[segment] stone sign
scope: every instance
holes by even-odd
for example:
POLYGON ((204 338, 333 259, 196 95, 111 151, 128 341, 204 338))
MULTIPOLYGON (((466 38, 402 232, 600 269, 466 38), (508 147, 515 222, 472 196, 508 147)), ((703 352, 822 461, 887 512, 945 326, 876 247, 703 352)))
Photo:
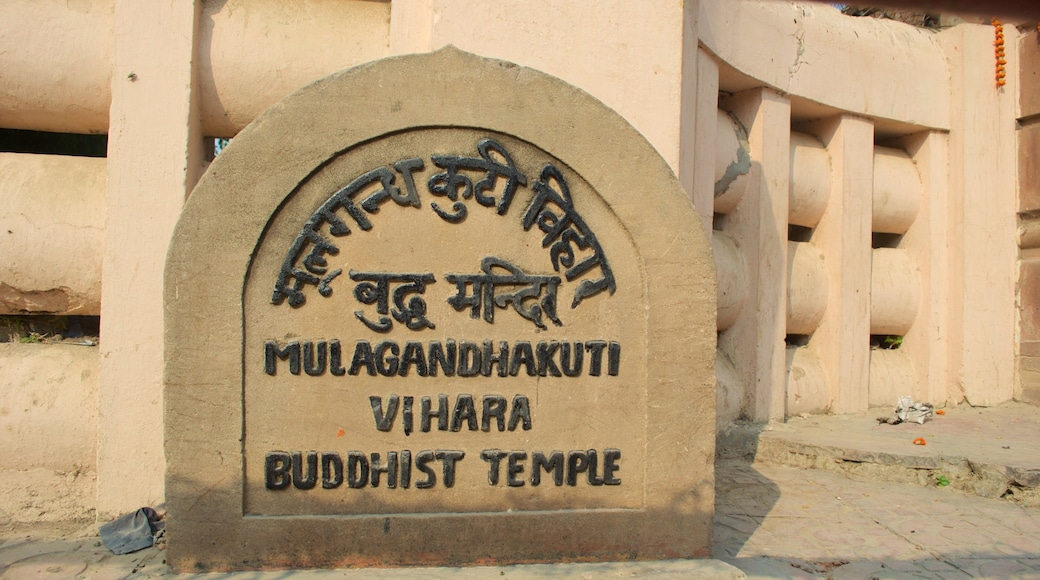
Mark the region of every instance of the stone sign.
POLYGON ((449 49, 437 53, 388 59, 333 75, 288 97, 256 120, 213 164, 186 204, 169 253, 166 281, 166 430, 169 563, 177 571, 275 567, 424 565, 708 556, 713 503, 715 286, 708 244, 686 196, 665 163, 636 131, 592 97, 548 75, 449 49))

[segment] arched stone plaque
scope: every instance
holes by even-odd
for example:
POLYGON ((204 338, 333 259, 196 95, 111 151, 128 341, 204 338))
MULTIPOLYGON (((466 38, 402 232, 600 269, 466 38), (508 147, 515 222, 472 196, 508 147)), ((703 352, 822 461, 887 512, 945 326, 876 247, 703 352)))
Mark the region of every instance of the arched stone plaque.
POLYGON ((335 74, 289 96, 257 119, 214 162, 185 206, 168 257, 166 276, 166 432, 169 563, 177 571, 278 567, 384 566, 708 557, 713 506, 715 282, 709 246, 681 186, 653 148, 618 115, 582 91, 543 73, 447 48, 436 53, 387 59, 335 74))

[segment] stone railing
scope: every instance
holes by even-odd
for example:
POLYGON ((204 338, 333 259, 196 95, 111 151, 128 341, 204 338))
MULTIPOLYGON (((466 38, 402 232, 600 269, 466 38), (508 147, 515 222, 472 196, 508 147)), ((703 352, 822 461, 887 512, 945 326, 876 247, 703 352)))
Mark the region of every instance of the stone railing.
MULTIPOLYGON (((1022 211, 1023 282, 1036 268, 1036 202, 1016 204, 1016 119, 1036 116, 1035 105, 1018 107, 1020 41, 1014 27, 1006 27, 1006 85, 994 85, 993 28, 970 24, 935 33, 899 23, 846 17, 828 5, 746 0, 622 3, 605 10, 599 2, 424 0, 310 2, 186 0, 153 5, 122 1, 7 0, 0 7, 0 128, 109 136, 107 160, 0 152, 0 314, 101 315, 103 335, 99 350, 61 353, 62 345, 8 345, 5 361, 35 358, 38 364, 1 363, 10 393, 75 384, 84 397, 55 397, 60 407, 9 428, 40 441, 97 441, 70 454, 65 467, 13 453, 0 468, 53 491, 39 496, 109 516, 163 500, 162 267, 173 226, 204 165, 204 137, 231 137, 267 108, 298 88, 342 69, 392 55, 430 51, 446 45, 545 71, 587 91, 622 115, 653 144, 683 182, 712 238, 719 275, 718 418, 766 420, 804 413, 860 411, 903 394, 934 402, 998 403, 1015 394, 1014 354, 1033 377, 1039 324, 1024 297, 1019 310, 1028 344, 1016 352, 1016 209, 1022 211), (65 473, 86 473, 68 493, 65 473), (72 437, 66 417, 83 416, 72 437), (872 340, 899 348, 871 348, 872 340)), ((1023 163, 1023 183, 1035 183, 1035 167, 1023 163)), ((1024 126, 1019 136, 1028 145, 1037 132, 1024 126)))
POLYGON ((991 404, 1012 396, 1015 281, 1013 236, 1014 166, 1014 78, 1001 88, 993 83, 993 32, 989 26, 964 25, 938 33, 895 22, 847 17, 827 6, 707 2, 701 4, 699 84, 717 80, 720 96, 715 123, 715 185, 710 209, 703 190, 694 194, 695 203, 713 223, 713 244, 719 276, 718 416, 721 424, 739 417, 764 420, 808 413, 865 411, 869 406, 892 405, 901 394, 936 403, 991 404), (741 29, 740 39, 721 32, 741 29))

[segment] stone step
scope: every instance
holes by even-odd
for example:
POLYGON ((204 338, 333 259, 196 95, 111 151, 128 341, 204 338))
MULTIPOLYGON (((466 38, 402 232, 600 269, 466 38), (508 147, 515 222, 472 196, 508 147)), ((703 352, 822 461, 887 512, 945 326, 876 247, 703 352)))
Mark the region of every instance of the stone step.
POLYGON ((737 423, 723 429, 718 437, 717 456, 721 458, 748 458, 756 462, 841 472, 854 479, 908 483, 929 486, 945 485, 984 497, 1001 498, 1029 506, 1040 506, 1040 407, 1011 402, 994 407, 978 408, 962 405, 942 409, 944 413, 923 423, 879 424, 876 418, 892 414, 889 408, 856 415, 797 417, 782 423, 759 424, 737 423))

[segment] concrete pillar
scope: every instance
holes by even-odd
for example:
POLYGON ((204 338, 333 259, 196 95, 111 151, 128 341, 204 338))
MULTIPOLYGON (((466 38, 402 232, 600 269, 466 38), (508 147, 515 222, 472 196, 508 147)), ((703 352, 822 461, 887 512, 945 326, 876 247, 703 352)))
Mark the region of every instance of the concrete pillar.
POLYGON ((741 418, 743 411, 746 390, 743 384, 743 380, 729 356, 724 353, 721 349, 717 349, 715 365, 716 373, 716 426, 720 429, 726 425, 741 418))
POLYGON ((833 175, 831 181, 833 190, 825 211, 812 236, 811 243, 823 253, 830 284, 828 308, 811 341, 830 380, 832 413, 852 413, 864 411, 868 407, 870 295, 871 273, 871 216, 873 180, 873 125, 869 120, 849 115, 816 122, 809 129, 821 139, 830 156, 833 175))
MULTIPOLYGON (((696 210, 701 217, 706 232, 711 232, 714 213, 714 193, 715 173, 714 168, 718 112, 719 66, 709 54, 697 48, 697 81, 695 97, 695 115, 693 120, 692 147, 683 149, 691 152, 693 159, 684 160, 680 173, 680 180, 690 193, 696 210), (693 171, 681 171, 688 167, 693 171)), ((682 137, 687 137, 688 133, 684 132, 682 137)))
POLYGON ((917 400, 921 400, 917 393, 922 389, 919 385, 924 379, 918 375, 915 369, 915 362, 911 359, 908 349, 872 349, 870 353, 869 376, 870 385, 869 392, 869 401, 871 406, 893 407, 901 396, 914 396, 917 400))
MULTIPOLYGON (((828 307, 831 287, 823 253, 816 247, 804 241, 788 241, 788 276, 786 330, 788 335, 800 335, 797 340, 791 340, 787 346, 786 416, 826 412, 831 406, 830 380, 821 360, 811 344, 802 344, 804 336, 811 337, 817 329, 828 307)), ((830 157, 826 149, 814 135, 792 132, 790 141, 789 224, 811 229, 817 227, 830 201, 832 172, 830 157)))
POLYGON ((176 0, 154 4, 117 0, 115 8, 115 43, 108 164, 108 183, 101 327, 98 444, 98 518, 100 522, 140 507, 162 503, 164 474, 162 369, 163 365, 163 270, 168 243, 183 203, 198 176, 202 152, 193 68, 195 34, 201 0, 176 0))
POLYGON ((994 35, 992 26, 958 25, 937 35, 949 62, 952 95, 949 152, 950 180, 949 184, 951 243, 950 339, 954 347, 949 361, 954 374, 951 378, 964 398, 972 405, 992 405, 1009 399, 1013 396, 1014 374, 1016 227, 1015 117, 1017 94, 1017 29, 1011 26, 1003 28, 1006 38, 1007 84, 1003 87, 994 86, 994 35))
POLYGON ((1019 128, 1017 132, 1018 148, 1019 273, 1017 292, 1018 316, 1015 399, 1040 404, 1040 31, 1031 31, 1019 38, 1018 49, 1020 58, 1019 75, 1019 128))
POLYGON ((751 89, 725 99, 720 105, 734 114, 747 129, 751 163, 747 190, 733 211, 726 215, 723 230, 738 241, 745 253, 745 260, 749 267, 749 296, 756 309, 749 309, 729 329, 720 335, 720 347, 733 361, 740 376, 749 389, 747 415, 756 422, 783 418, 785 414, 785 357, 787 273, 787 246, 790 151, 790 103, 786 97, 770 89, 751 89))
POLYGON ((693 92, 684 98, 686 90, 695 91, 695 85, 684 88, 683 83, 690 83, 689 71, 696 71, 696 20, 699 3, 691 0, 684 3, 636 3, 623 0, 559 2, 551 0, 501 0, 493 3, 479 0, 395 0, 391 3, 390 54, 397 54, 436 49, 452 43, 459 49, 541 70, 583 89, 614 109, 646 137, 676 173, 680 175, 680 136, 684 127, 693 132, 692 117, 679 124, 683 102, 694 103, 693 92))
POLYGON ((917 281, 920 287, 921 300, 914 324, 905 334, 900 350, 908 356, 916 371, 917 380, 913 384, 912 394, 916 399, 942 405, 950 398, 948 391, 949 384, 948 353, 950 347, 949 332, 949 252, 950 234, 948 206, 948 136, 944 132, 928 131, 902 138, 898 143, 912 158, 921 179, 921 196, 916 218, 899 242, 899 248, 907 251, 914 259, 919 269, 917 281))

